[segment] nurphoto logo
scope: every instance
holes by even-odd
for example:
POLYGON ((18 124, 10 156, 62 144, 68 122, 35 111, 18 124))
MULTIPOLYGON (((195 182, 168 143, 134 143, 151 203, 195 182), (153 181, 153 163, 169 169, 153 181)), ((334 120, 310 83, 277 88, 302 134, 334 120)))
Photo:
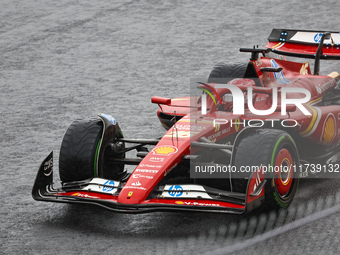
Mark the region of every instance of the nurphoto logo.
MULTIPOLYGON (((253 101, 253 88, 248 86, 247 91, 247 103, 249 111, 256 115, 264 116, 269 115, 275 112, 278 106, 278 95, 281 94, 281 115, 287 115, 287 105, 294 105, 301 110, 304 115, 310 115, 312 114, 302 105, 308 102, 311 98, 311 93, 306 89, 302 88, 286 87, 282 87, 279 92, 276 86, 272 88, 272 104, 270 108, 265 110, 259 110, 254 108, 253 101), (300 93, 306 96, 302 98, 287 98, 287 93, 300 93)), ((243 115, 245 111, 245 97, 243 91, 238 87, 234 85, 228 84, 216 84, 214 88, 225 88, 229 89, 232 95, 233 99, 233 114, 238 115, 243 115)), ((203 93, 202 96, 201 111, 202 115, 207 115, 207 94, 203 93)))

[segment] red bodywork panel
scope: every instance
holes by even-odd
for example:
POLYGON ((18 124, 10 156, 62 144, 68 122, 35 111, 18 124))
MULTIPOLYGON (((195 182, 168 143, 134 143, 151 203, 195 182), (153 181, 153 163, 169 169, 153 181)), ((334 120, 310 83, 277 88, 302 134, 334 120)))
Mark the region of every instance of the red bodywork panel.
MULTIPOLYGON (((338 136, 336 127, 340 125, 338 118, 339 106, 326 106, 320 107, 319 105, 324 95, 335 88, 336 82, 332 77, 326 76, 319 76, 311 75, 308 62, 303 64, 284 60, 262 57, 257 60, 252 62, 263 88, 253 87, 253 93, 256 93, 256 98, 254 103, 254 107, 259 110, 270 108, 272 104, 271 99, 271 88, 277 87, 279 91, 281 87, 304 88, 311 92, 311 99, 305 106, 311 114, 311 116, 306 116, 298 109, 287 107, 287 116, 280 116, 280 97, 278 97, 278 105, 277 112, 270 115, 261 117, 246 111, 243 116, 228 116, 227 119, 239 119, 240 121, 252 119, 276 119, 280 120, 287 119, 295 119, 300 124, 294 129, 303 136, 312 141, 325 144, 334 144, 338 142, 334 138, 338 136), (273 66, 273 61, 278 66, 283 68, 282 73, 281 80, 287 83, 281 84, 278 79, 274 76, 274 72, 262 72, 260 68, 273 66), (324 138, 324 127, 327 122, 335 124, 333 137, 324 138)), ((175 111, 177 116, 183 116, 196 109, 190 107, 190 98, 180 98, 178 99, 173 99, 170 106, 162 106, 162 109, 158 109, 158 115, 162 122, 161 113, 173 115, 175 111), (173 103, 174 102, 181 102, 181 104, 173 103)), ((230 82, 244 90, 250 84, 246 79, 236 79, 236 82, 230 82)), ((212 109, 208 116, 213 118, 224 117, 226 113, 218 113, 217 108, 212 109)), ((291 93, 287 94, 287 99, 302 98, 306 95, 299 93, 291 93)), ((217 89, 220 96, 228 91, 227 89, 217 89)), ((207 104, 213 105, 212 100, 207 104)), ((215 101, 218 102, 218 97, 215 101)))
MULTIPOLYGON (((316 52, 318 47, 318 45, 308 45, 295 43, 275 42, 269 42, 265 47, 280 51, 282 54, 287 53, 294 54, 309 55, 313 56, 316 52)), ((332 56, 336 57, 340 57, 340 49, 339 45, 333 45, 335 46, 328 45, 330 46, 325 46, 323 49, 323 54, 328 56, 331 58, 332 56)))

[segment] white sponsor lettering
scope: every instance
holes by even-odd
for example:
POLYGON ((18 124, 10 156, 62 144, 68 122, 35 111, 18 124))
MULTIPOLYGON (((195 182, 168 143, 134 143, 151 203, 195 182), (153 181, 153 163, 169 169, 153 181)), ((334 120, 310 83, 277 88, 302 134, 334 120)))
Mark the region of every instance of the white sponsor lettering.
POLYGON ((157 168, 161 168, 162 166, 161 165, 157 165, 143 164, 139 164, 140 167, 157 168))
POLYGON ((164 158, 160 157, 151 157, 149 160, 149 161, 154 162, 163 162, 164 160, 164 158))
POLYGON ((328 90, 330 88, 332 88, 335 82, 336 81, 331 80, 326 83, 322 84, 316 86, 316 88, 319 94, 321 94, 328 90))
POLYGON ((141 186, 142 184, 138 181, 136 182, 131 184, 131 185, 136 186, 141 186))
POLYGON ((173 130, 165 135, 164 136, 164 137, 168 137, 173 138, 173 137, 184 138, 189 138, 194 135, 198 133, 198 132, 189 131, 183 130, 185 131, 179 131, 175 129, 173 129, 173 130))
POLYGON ((123 189, 134 189, 145 190, 147 189, 143 187, 133 186, 124 186, 123 189))
POLYGON ((153 179, 153 176, 148 176, 140 174, 132 174, 132 178, 140 178, 153 179))
POLYGON ((149 173, 154 173, 154 174, 158 173, 159 170, 155 170, 143 169, 137 169, 133 172, 149 173))

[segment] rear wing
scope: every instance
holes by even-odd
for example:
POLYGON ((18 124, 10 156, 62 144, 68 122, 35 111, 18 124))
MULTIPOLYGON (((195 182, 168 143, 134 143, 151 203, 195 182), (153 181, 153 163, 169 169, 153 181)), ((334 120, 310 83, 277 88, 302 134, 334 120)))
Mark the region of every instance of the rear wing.
POLYGON ((300 30, 278 29, 273 29, 268 39, 269 43, 264 47, 271 49, 272 52, 283 55, 296 57, 309 58, 315 59, 314 74, 319 75, 319 59, 340 60, 340 33, 338 32, 317 31, 311 30, 300 30))
POLYGON ((309 58, 315 58, 315 55, 321 42, 323 44, 322 51, 320 57, 322 59, 340 59, 340 32, 313 31, 309 30, 304 30, 296 31, 298 30, 277 29, 273 29, 268 39, 269 43, 264 47, 271 48, 273 52, 284 55, 300 57, 309 58), (329 33, 329 35, 322 41, 322 36, 329 33))

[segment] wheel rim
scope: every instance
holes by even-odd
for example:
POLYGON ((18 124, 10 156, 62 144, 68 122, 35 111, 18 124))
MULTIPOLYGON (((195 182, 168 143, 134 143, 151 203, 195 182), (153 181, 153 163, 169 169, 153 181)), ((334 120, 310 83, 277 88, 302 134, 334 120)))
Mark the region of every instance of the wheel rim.
POLYGON ((288 149, 284 148, 280 150, 276 159, 275 166, 275 176, 274 181, 275 179, 275 185, 279 194, 283 197, 287 196, 289 193, 291 189, 293 182, 293 171, 294 173, 293 164, 293 159, 291 154, 288 149))

